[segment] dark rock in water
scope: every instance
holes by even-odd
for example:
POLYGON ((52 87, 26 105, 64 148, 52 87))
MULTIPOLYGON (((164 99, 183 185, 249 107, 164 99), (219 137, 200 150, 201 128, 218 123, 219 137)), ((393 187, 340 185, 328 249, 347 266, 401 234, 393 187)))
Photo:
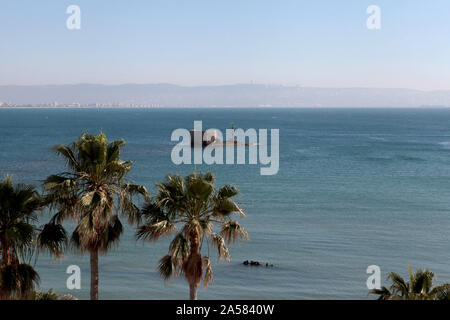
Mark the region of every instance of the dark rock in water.
MULTIPOLYGON (((246 260, 242 263, 247 266, 248 265, 255 266, 259 266, 263 265, 258 261, 255 261, 251 260, 251 261, 246 260)), ((268 267, 274 267, 274 265, 273 264, 265 263, 265 266, 268 267)))

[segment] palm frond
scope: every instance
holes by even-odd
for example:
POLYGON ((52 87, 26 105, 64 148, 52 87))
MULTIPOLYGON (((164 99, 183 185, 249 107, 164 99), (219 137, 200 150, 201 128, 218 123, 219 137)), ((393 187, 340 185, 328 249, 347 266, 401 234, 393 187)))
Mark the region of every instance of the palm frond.
POLYGON ((393 295, 387 288, 383 286, 381 289, 371 289, 369 292, 369 294, 375 294, 379 296, 378 299, 379 300, 390 300, 393 295))
POLYGON ((68 146, 60 144, 53 147, 53 151, 59 155, 64 157, 66 160, 68 167, 75 171, 79 169, 79 164, 75 155, 74 152, 70 146, 68 146))
POLYGON ((235 243, 237 239, 246 240, 248 239, 248 234, 246 231, 238 222, 234 221, 230 221, 222 224, 221 234, 228 243, 232 242, 235 243))
POLYGON ((140 185, 124 184, 120 193, 119 194, 119 207, 121 210, 121 215, 128 219, 129 224, 140 224, 142 220, 142 213, 138 206, 134 200, 134 196, 142 196, 144 200, 150 202, 150 197, 148 192, 145 187, 140 185))
POLYGON ((12 299, 19 299, 23 298, 27 295, 32 293, 35 285, 39 285, 40 279, 38 273, 34 269, 34 268, 27 264, 14 264, 10 265, 7 265, 0 267, 0 296, 12 299))
POLYGON ((438 300, 450 300, 450 284, 448 283, 441 285, 435 287, 430 290, 429 295, 432 298, 438 300))
POLYGON ((408 266, 409 274, 409 282, 405 281, 400 275, 394 272, 390 272, 388 279, 392 280, 392 285, 390 286, 390 290, 384 287, 379 290, 374 289, 368 293, 371 293, 380 295, 379 299, 384 300, 450 300, 450 284, 446 283, 433 288, 432 284, 434 276, 434 273, 428 270, 424 270, 418 269, 414 274, 412 271, 411 266, 408 266))
POLYGON ((199 200, 200 201, 206 201, 211 195, 214 190, 214 186, 210 181, 202 179, 199 177, 195 177, 190 176, 189 178, 186 178, 186 183, 187 193, 189 196, 199 200))
POLYGON ((213 215, 216 217, 226 217, 233 213, 238 213, 241 217, 245 217, 245 215, 239 206, 232 200, 228 198, 217 198, 214 202, 213 215))
POLYGON ((61 224, 49 223, 44 225, 40 232, 38 236, 38 249, 43 250, 49 251, 50 255, 54 255, 57 259, 63 254, 66 249, 68 240, 66 231, 61 224))
POLYGON ((136 238, 140 240, 155 241, 161 237, 161 236, 170 234, 176 230, 176 225, 171 222, 167 220, 163 220, 155 223, 146 224, 139 227, 136 233, 136 238))
POLYGON ((178 233, 171 242, 169 247, 169 251, 170 255, 174 258, 174 260, 178 262, 183 261, 186 259, 189 254, 189 246, 188 242, 183 233, 178 233))
POLYGON ((0 251, 8 253, 6 261, 2 261, 3 265, 30 261, 35 252, 35 242, 37 230, 33 223, 37 221, 37 216, 36 212, 42 208, 43 203, 41 198, 33 186, 24 184, 14 184, 13 180, 9 175, 0 183, 0 251))
POLYGON ((221 198, 231 198, 239 194, 239 190, 236 186, 229 184, 227 184, 219 189, 218 193, 218 197, 221 198))
POLYGON ((391 288, 390 288, 393 293, 399 293, 403 296, 407 296, 409 292, 409 286, 402 277, 398 274, 394 272, 391 272, 388 277, 392 282, 391 288))
POLYGON ((108 226, 106 229, 103 233, 102 241, 101 246, 99 249, 102 253, 107 251, 113 246, 117 245, 119 241, 121 235, 123 231, 123 227, 117 215, 114 215, 109 221, 108 226))
POLYGON ((210 236, 210 239, 212 246, 218 249, 218 255, 219 259, 220 259, 224 258, 226 261, 230 261, 230 257, 229 252, 224 240, 221 236, 216 233, 212 233, 210 236))
POLYGON ((171 255, 167 255, 160 259, 158 267, 159 272, 165 281, 169 280, 176 272, 175 266, 171 255))
POLYGON ((205 273, 203 283, 204 288, 205 288, 212 282, 213 278, 213 273, 210 260, 209 257, 203 257, 203 267, 205 271, 205 273))

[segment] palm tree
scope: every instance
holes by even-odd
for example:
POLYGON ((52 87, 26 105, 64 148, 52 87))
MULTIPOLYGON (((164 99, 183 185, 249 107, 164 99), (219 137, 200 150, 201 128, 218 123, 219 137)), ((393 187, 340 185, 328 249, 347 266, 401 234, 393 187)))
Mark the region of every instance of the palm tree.
POLYGON ((211 173, 201 174, 195 172, 185 177, 178 175, 168 175, 165 182, 157 184, 157 193, 154 199, 146 204, 141 213, 145 223, 138 227, 136 234, 137 239, 152 241, 158 240, 161 236, 176 233, 169 247, 168 254, 159 261, 159 270, 162 277, 166 280, 175 275, 183 274, 189 284, 191 300, 197 300, 197 289, 204 275, 204 288, 212 279, 212 270, 209 256, 202 256, 202 245, 205 240, 217 248, 219 260, 223 258, 229 261, 230 257, 226 243, 235 242, 238 238, 247 239, 248 235, 244 228, 231 218, 234 213, 244 217, 244 213, 234 201, 233 199, 239 192, 235 186, 226 185, 217 190, 215 186, 215 176, 211 173), (221 228, 219 234, 213 231, 214 224, 218 224, 221 228))
POLYGON ((31 223, 37 221, 36 211, 41 208, 41 198, 32 186, 20 184, 14 185, 12 178, 8 176, 0 183, 0 249, 1 253, 0 272, 0 299, 18 299, 32 293, 35 285, 39 284, 39 275, 29 263, 34 253, 35 243, 37 232, 36 227, 31 223))
POLYGON ((400 275, 392 271, 388 277, 392 282, 390 288, 383 287, 380 289, 372 289, 369 293, 380 295, 379 296, 378 300, 450 300, 450 284, 448 283, 433 287, 432 284, 434 276, 434 273, 426 269, 423 272, 421 269, 417 270, 415 274, 412 273, 410 265, 409 268, 409 273, 410 277, 409 281, 405 281, 400 275))
POLYGON ((45 198, 50 208, 56 212, 50 221, 44 228, 40 236, 41 240, 49 245, 53 244, 57 247, 64 234, 61 233, 61 223, 68 218, 78 223, 71 237, 71 242, 74 247, 83 253, 89 251, 90 257, 91 283, 90 296, 92 300, 98 300, 98 254, 107 252, 113 245, 118 243, 123 228, 119 216, 126 218, 131 223, 135 223, 139 217, 139 209, 133 202, 134 196, 140 195, 147 199, 148 195, 146 187, 126 183, 125 179, 132 167, 132 162, 120 160, 120 150, 125 144, 125 140, 119 140, 108 142, 106 136, 102 133, 96 136, 85 132, 78 140, 69 145, 58 145, 54 147, 55 152, 67 161, 67 172, 49 176, 44 183, 45 198))
POLYGON ((35 291, 29 298, 29 300, 37 300, 41 301, 46 300, 78 300, 70 294, 67 294, 62 296, 54 292, 53 289, 48 290, 50 291, 45 292, 35 291))

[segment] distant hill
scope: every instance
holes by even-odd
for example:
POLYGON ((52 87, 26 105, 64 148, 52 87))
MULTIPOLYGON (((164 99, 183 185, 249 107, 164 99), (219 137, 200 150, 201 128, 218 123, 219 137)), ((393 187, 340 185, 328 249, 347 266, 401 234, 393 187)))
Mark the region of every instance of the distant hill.
POLYGON ((166 84, 134 84, 112 85, 78 84, 76 85, 9 86, 0 86, 0 101, 16 104, 47 104, 56 101, 62 104, 78 103, 83 104, 101 103, 106 104, 138 104, 157 105, 163 107, 256 107, 261 106, 284 107, 414 107, 438 105, 439 106, 450 107, 450 91, 424 91, 405 89, 347 88, 324 88, 247 84, 243 84, 216 86, 199 86, 191 87, 166 84))

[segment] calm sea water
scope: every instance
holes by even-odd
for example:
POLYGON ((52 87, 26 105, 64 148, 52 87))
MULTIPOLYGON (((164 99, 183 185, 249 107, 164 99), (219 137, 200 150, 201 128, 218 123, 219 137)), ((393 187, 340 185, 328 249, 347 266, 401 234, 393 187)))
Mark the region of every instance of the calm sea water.
MULTIPOLYGON (((175 143, 170 141, 171 131, 177 128, 192 128, 194 120, 202 120, 205 128, 218 128, 224 130, 234 123, 241 128, 280 128, 280 170, 276 176, 261 176, 257 165, 198 166, 197 170, 213 170, 220 184, 235 183, 242 192, 239 200, 248 215, 243 223, 252 239, 231 248, 232 261, 228 264, 223 262, 214 264, 214 282, 205 290, 199 289, 199 299, 367 299, 366 267, 373 264, 380 266, 383 280, 391 270, 407 276, 407 266, 429 268, 437 274, 439 282, 450 282, 450 110, 390 109, 164 109, 63 109, 1 109, 0 114, 0 176, 10 173, 18 181, 39 185, 46 176, 63 170, 63 161, 50 152, 52 145, 74 141, 85 129, 95 134, 102 130, 111 139, 124 138, 127 142, 122 158, 135 161, 131 177, 150 189, 168 173, 190 173, 194 169, 191 165, 174 166, 169 155, 175 143), (274 268, 242 266, 246 259, 274 263, 274 268)), ((188 297, 188 287, 182 278, 166 284, 159 278, 156 268, 158 259, 167 253, 168 240, 152 244, 135 243, 133 228, 127 227, 118 248, 100 258, 100 298, 105 299, 183 299, 188 297)), ((73 263, 82 268, 82 289, 69 292, 79 298, 89 298, 89 257, 70 253, 62 261, 54 262, 45 255, 39 256, 37 268, 41 276, 41 290, 53 288, 60 293, 68 293, 66 268, 73 263)))

